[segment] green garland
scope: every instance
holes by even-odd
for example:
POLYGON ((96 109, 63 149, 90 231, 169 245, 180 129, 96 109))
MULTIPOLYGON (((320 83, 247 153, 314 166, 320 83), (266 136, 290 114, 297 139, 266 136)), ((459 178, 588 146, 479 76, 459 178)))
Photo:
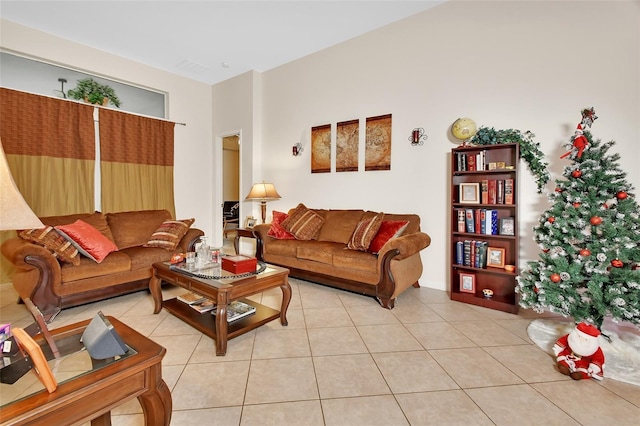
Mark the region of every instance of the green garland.
POLYGON ((537 188, 537 193, 542 193, 544 187, 551 178, 547 169, 548 163, 544 161, 544 155, 540 149, 540 145, 532 139, 536 136, 529 131, 522 133, 521 131, 512 129, 498 130, 481 126, 473 137, 468 142, 476 145, 490 145, 516 143, 520 144, 520 155, 527 163, 536 180, 537 188))

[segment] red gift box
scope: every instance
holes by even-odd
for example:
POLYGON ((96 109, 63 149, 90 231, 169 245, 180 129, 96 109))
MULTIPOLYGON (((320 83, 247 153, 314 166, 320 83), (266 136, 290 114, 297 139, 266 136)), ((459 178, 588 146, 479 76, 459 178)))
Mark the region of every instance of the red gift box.
POLYGON ((222 257, 222 269, 235 274, 239 274, 256 271, 257 261, 256 257, 250 257, 239 255, 233 256, 226 256, 222 257))

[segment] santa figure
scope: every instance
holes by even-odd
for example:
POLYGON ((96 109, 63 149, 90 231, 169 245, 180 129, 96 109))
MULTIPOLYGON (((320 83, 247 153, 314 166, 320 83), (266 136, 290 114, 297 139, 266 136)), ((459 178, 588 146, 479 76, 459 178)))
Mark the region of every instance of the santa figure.
POLYGON ((556 357, 558 369, 563 374, 567 375, 576 380, 592 378, 602 381, 605 358, 598 341, 598 337, 601 333, 595 326, 581 322, 568 334, 558 339, 553 348, 554 353, 556 357))

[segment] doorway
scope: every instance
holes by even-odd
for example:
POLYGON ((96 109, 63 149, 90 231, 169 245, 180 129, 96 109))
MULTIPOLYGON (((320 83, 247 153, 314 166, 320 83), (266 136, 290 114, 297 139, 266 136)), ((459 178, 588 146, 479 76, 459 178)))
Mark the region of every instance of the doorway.
POLYGON ((240 220, 240 207, 241 203, 240 194, 240 134, 233 134, 222 137, 222 187, 223 245, 223 249, 225 253, 233 252, 233 241, 236 235, 235 229, 241 227, 240 220))

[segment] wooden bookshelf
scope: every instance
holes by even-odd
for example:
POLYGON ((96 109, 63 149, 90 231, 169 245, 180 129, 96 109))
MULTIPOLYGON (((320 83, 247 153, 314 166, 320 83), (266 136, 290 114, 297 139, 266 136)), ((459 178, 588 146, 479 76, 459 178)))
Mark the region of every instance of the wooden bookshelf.
POLYGON ((451 150, 451 193, 450 212, 451 218, 450 259, 450 299, 511 313, 518 313, 518 301, 515 291, 517 274, 519 269, 518 200, 518 178, 519 144, 499 144, 501 145, 461 146, 451 150), (506 203, 505 188, 512 181, 511 197, 512 203, 506 203), (473 289, 468 278, 462 283, 461 274, 473 277, 473 289), (486 248, 492 248, 491 253, 499 255, 489 260, 486 248), (493 297, 485 297, 483 289, 490 289, 493 293, 493 297), (464 226, 459 226, 460 212, 464 212, 464 226), (516 271, 509 271, 500 265, 514 265, 516 271), (508 227, 512 232, 506 230, 509 221, 512 226, 508 227), (473 194, 478 187, 478 194, 473 194), (506 226, 501 231, 501 224, 506 226), (483 198, 483 187, 486 194, 483 198))

